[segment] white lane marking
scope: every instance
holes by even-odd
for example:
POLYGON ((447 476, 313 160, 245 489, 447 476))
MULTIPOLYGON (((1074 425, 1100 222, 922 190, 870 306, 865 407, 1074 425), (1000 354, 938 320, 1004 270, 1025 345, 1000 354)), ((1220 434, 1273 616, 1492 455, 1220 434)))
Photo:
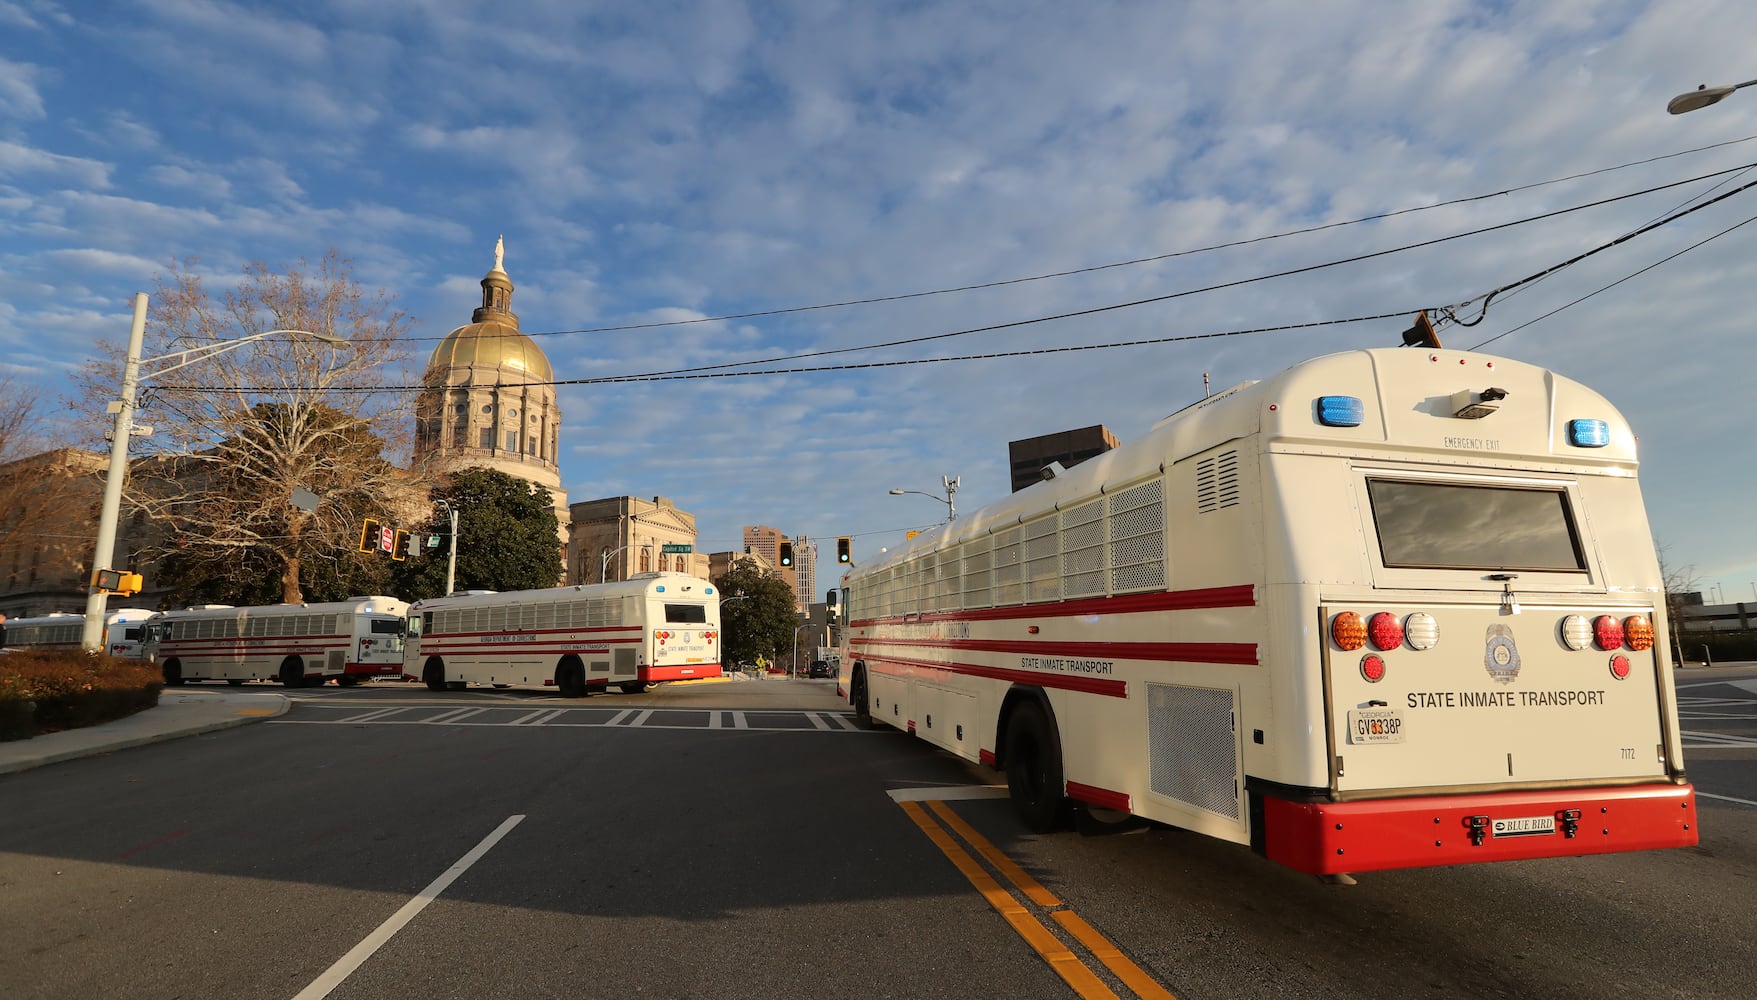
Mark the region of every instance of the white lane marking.
POLYGON ((732 711, 732 716, 735 729, 744 730, 749 728, 745 713, 742 711, 732 711))
POLYGON ((336 721, 340 723, 355 723, 378 720, 407 711, 408 707, 402 707, 381 709, 342 719, 336 721))
POLYGON ((708 728, 717 730, 722 728, 723 722, 723 713, 716 710, 709 713, 710 719, 708 728))
POLYGON ((612 727, 619 726, 625 719, 634 714, 635 709, 625 709, 601 725, 608 727, 612 727))
POLYGON ((816 729, 822 731, 828 731, 831 727, 816 712, 807 712, 806 716, 816 729))
POLYGON ((1006 798, 1009 792, 1005 785, 987 785, 985 786, 956 786, 897 789, 890 790, 887 794, 896 802, 937 800, 943 801, 1006 798))
POLYGON ((392 937, 433 901, 453 882, 482 857, 525 818, 525 814, 514 814, 506 820, 474 848, 450 867, 297 995, 293 1000, 321 1000, 343 982, 392 937))
POLYGON ((447 724, 460 721, 488 711, 484 708, 466 708, 451 711, 420 721, 424 724, 447 724))
POLYGON ((1688 739, 1700 741, 1705 745, 1757 746, 1757 738, 1714 732, 1682 731, 1682 735, 1688 739))
POLYGON ((655 712, 651 708, 644 711, 631 722, 627 724, 631 727, 638 728, 645 725, 655 712))
POLYGON ((1699 797, 1703 797, 1757 807, 1757 801, 1727 796, 1717 795, 1698 790, 1696 793, 1699 797))
POLYGON ((504 724, 511 726, 516 726, 526 724, 538 716, 543 715, 553 710, 543 709, 538 709, 516 719, 512 720, 504 724))

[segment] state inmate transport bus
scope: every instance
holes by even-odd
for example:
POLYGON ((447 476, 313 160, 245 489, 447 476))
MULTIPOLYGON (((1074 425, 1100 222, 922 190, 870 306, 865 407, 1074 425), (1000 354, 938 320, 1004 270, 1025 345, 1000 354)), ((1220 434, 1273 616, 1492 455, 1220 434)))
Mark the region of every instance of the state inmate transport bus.
POLYGON ((1296 870, 1320 874, 1686 846, 1698 842, 1694 793, 1685 778, 1664 619, 1663 585, 1638 485, 1635 435, 1603 395, 1540 367, 1466 351, 1404 348, 1332 354, 1226 391, 1169 416, 1142 437, 924 535, 845 576, 847 628, 839 683, 859 719, 885 723, 1004 771, 1020 818, 1037 831, 1058 827, 1071 800, 1232 840, 1296 870))
POLYGON ((418 601, 410 607, 404 678, 424 681, 430 690, 462 689, 477 683, 502 688, 518 685, 553 687, 564 697, 581 697, 614 684, 627 694, 651 689, 660 682, 721 676, 718 589, 705 579, 674 572, 638 573, 626 581, 511 592, 472 592, 418 601))

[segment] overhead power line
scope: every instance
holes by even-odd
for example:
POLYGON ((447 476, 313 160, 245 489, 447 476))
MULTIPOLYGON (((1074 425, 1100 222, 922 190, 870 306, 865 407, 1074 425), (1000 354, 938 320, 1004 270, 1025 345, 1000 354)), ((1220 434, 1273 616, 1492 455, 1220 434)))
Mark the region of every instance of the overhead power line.
MULTIPOLYGON (((1393 218, 1399 216, 1508 196, 1513 194, 1757 140, 1757 136, 1744 137, 1484 193, 1382 212, 1347 220, 1132 259, 1034 275, 928 290, 695 318, 544 331, 519 331, 523 336, 548 337, 595 333, 626 332, 759 318, 894 302, 1009 286, 1144 264, 1245 246, 1393 218)), ((402 338, 414 342, 444 340, 444 336, 402 338)), ((513 336, 509 333, 489 336, 513 336)))

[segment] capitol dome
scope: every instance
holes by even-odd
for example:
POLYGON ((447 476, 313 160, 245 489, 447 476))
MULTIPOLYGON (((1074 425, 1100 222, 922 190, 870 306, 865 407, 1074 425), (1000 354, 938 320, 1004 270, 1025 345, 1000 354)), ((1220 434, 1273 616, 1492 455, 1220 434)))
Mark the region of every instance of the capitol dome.
POLYGON ((553 369, 545 354, 531 338, 518 330, 515 317, 510 325, 498 318, 490 318, 456 328, 442 340, 433 353, 428 365, 428 372, 442 372, 454 369, 477 367, 497 368, 526 375, 531 382, 553 382, 553 369))

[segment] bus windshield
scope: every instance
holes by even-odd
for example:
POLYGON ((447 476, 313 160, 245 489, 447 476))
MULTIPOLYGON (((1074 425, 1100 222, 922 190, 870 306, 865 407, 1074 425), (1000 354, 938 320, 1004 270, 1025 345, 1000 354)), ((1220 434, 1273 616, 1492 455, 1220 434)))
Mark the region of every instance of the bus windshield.
POLYGON ((1384 564, 1388 568, 1514 570, 1565 572, 1582 572, 1586 569, 1565 493, 1559 489, 1523 488, 1386 479, 1366 480, 1384 564))

